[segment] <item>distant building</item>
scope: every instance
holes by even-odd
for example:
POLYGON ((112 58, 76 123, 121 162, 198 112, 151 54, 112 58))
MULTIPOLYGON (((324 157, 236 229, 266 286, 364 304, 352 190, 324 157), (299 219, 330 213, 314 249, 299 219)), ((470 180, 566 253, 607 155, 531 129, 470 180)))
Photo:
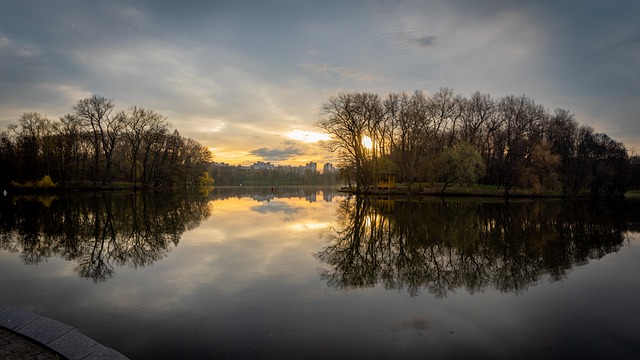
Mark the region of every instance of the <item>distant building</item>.
POLYGON ((308 170, 310 170, 312 172, 317 172, 317 163, 315 162, 310 162, 305 165, 305 169, 308 170))
POLYGON ((274 165, 269 162, 265 162, 259 161, 251 165, 251 168, 255 170, 273 170, 275 169, 275 165, 274 165))
POLYGON ((323 173, 331 173, 335 171, 335 168, 334 168, 332 163, 325 163, 323 167, 323 173))

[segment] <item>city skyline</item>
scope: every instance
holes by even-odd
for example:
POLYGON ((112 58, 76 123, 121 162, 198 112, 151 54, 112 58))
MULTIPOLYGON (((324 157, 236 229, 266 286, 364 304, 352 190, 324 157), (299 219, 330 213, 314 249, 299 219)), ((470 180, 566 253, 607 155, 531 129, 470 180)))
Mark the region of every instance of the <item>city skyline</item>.
POLYGON ((253 163, 248 165, 240 164, 231 164, 223 162, 218 162, 214 161, 210 164, 214 166, 233 167, 238 167, 246 169, 259 170, 289 169, 308 170, 313 172, 324 173, 337 171, 339 169, 332 163, 328 162, 324 163, 322 167, 322 172, 318 166, 318 162, 312 161, 303 165, 279 164, 272 164, 271 162, 257 161, 253 163))

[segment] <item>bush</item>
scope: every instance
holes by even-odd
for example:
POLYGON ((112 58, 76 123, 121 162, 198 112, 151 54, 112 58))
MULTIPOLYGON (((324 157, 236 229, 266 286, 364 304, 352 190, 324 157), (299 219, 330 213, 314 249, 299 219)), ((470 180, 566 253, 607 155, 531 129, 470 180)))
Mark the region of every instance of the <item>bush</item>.
POLYGON ((202 187, 214 186, 215 180, 211 177, 210 177, 209 173, 205 171, 202 175, 198 177, 198 185, 202 187))
POLYGON ((12 181, 12 186, 20 188, 29 188, 44 189, 48 189, 57 187, 57 184, 53 182, 53 181, 49 175, 46 175, 36 182, 28 181, 24 183, 19 183, 12 181))

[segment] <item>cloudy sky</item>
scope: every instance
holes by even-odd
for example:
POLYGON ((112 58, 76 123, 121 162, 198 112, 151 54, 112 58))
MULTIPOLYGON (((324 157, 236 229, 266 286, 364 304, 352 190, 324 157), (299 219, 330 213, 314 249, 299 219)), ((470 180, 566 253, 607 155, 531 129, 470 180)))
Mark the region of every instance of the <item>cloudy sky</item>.
POLYGON ((25 111, 38 111, 54 119, 63 115, 80 99, 96 94, 112 99, 120 110, 133 105, 154 109, 163 114, 182 135, 193 138, 212 149, 216 161, 247 165, 257 160, 286 164, 331 160, 315 141, 320 137, 314 124, 320 117, 321 104, 338 91, 371 91, 383 95, 389 92, 423 90, 429 95, 446 86, 467 97, 476 90, 497 96, 526 94, 551 110, 559 107, 572 111, 580 123, 589 125, 640 151, 640 2, 633 0, 568 0, 512 1, 502 0, 366 1, 300 0, 270 1, 74 0, 64 1, 0 0, 0 127, 4 129, 25 111))

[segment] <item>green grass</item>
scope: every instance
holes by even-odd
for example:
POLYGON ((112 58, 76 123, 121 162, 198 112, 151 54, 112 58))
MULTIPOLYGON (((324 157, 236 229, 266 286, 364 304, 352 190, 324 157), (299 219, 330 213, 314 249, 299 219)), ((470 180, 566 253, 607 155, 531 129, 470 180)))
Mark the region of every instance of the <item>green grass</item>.
MULTIPOLYGON (((505 197, 505 189, 494 185, 474 184, 470 186, 456 185, 448 187, 442 193, 442 184, 434 183, 412 183, 411 188, 410 195, 417 196, 440 196, 483 197, 505 197)), ((506 196, 511 197, 560 197, 565 196, 559 191, 546 190, 544 191, 531 189, 511 188, 506 196)), ((407 184, 397 184, 396 188, 391 190, 373 190, 369 193, 376 194, 407 194, 407 184)))
POLYGON ((640 190, 630 190, 625 193, 626 198, 627 197, 640 197, 640 190))

